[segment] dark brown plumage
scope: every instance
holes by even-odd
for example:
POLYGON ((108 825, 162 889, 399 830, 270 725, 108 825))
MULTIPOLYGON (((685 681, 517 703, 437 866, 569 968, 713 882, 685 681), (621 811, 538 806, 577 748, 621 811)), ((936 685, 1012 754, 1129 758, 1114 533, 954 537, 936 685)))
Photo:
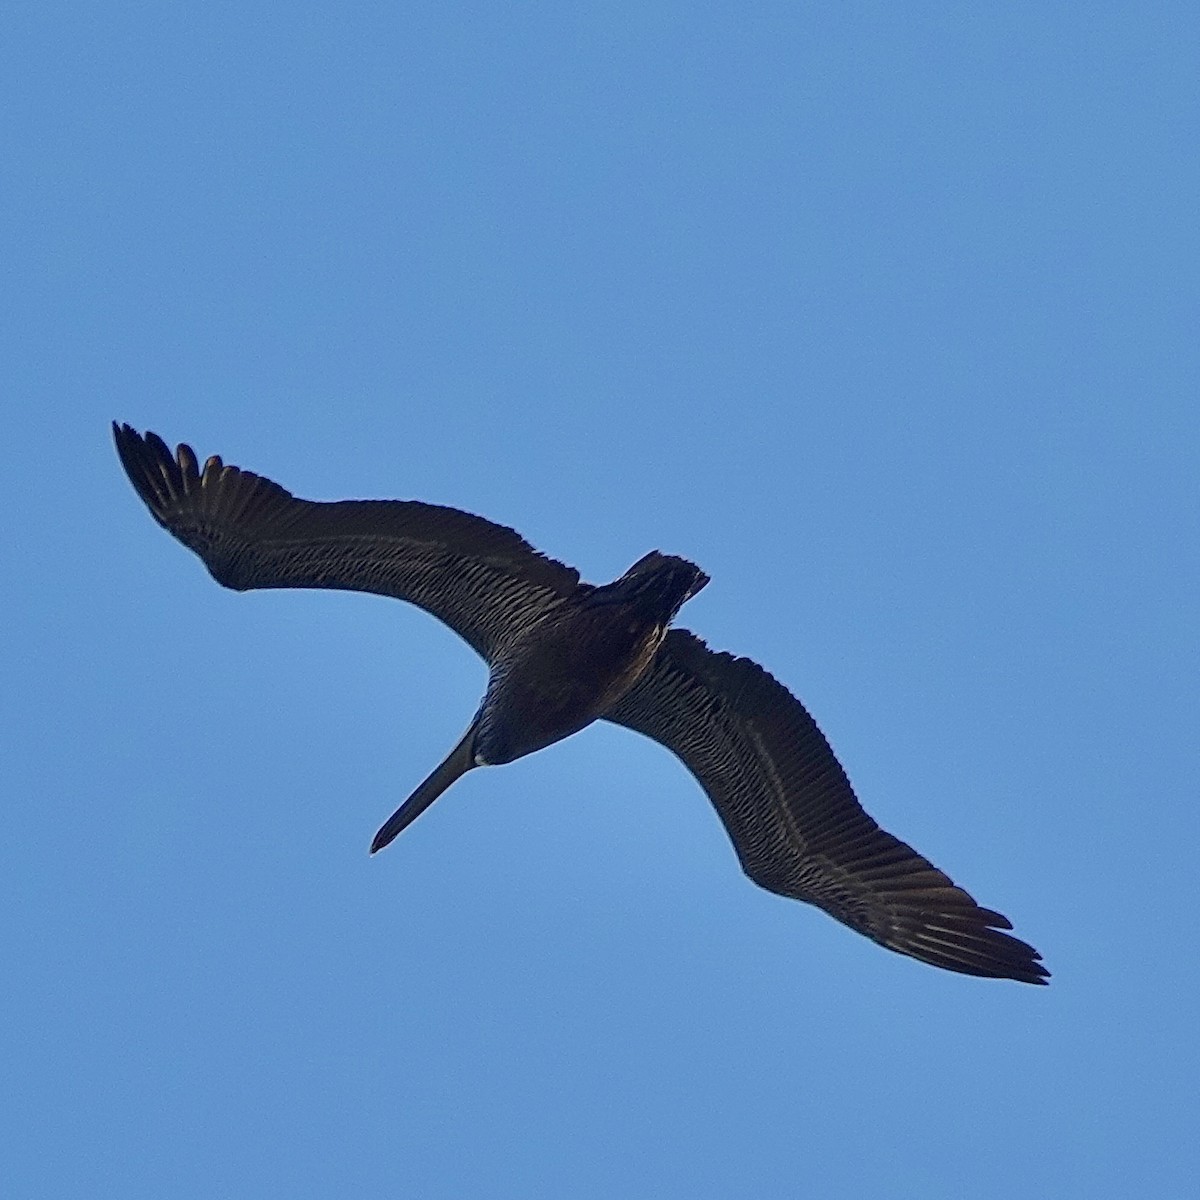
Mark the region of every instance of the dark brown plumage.
POLYGON ((480 707, 459 744, 377 833, 372 853, 389 843, 463 773, 477 766, 509 762, 568 736, 600 717, 648 735, 675 753, 698 779, 718 812, 747 876, 769 891, 809 902, 884 946, 944 969, 1043 984, 1049 975, 1034 948, 1005 932, 1012 927, 1003 915, 985 908, 907 845, 884 831, 864 812, 832 750, 805 708, 761 667, 745 658, 714 652, 688 630, 667 628, 684 602, 706 585, 709 577, 684 559, 652 551, 615 582, 598 587, 579 582, 578 572, 537 552, 514 531, 460 511, 413 501, 316 502, 300 500, 269 480, 209 457, 202 469, 188 445, 172 454, 160 437, 113 424, 117 449, 129 478, 158 523, 200 556, 217 582, 237 590, 278 587, 328 588, 379 593, 415 603, 448 624, 488 661, 491 676, 480 707))

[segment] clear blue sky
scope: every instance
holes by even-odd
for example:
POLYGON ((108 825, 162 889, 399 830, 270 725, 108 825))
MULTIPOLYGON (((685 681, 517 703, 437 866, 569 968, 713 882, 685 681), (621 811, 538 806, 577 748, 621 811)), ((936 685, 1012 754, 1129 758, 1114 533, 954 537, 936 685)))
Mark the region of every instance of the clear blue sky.
POLYGON ((13 1, 2 19, 2 229, 4 839, 0 840, 4 1194, 11 1197, 820 1198, 1182 1197, 1197 1180, 1197 622, 1200 593, 1200 191, 1196 5, 1099 5, 322 4, 91 5, 13 1), (1055 972, 1048 990, 956 977, 885 952, 813 910, 750 886, 700 788, 665 750, 611 726, 462 782, 383 855, 368 860, 370 835, 453 743, 471 716, 486 675, 467 647, 420 611, 372 596, 225 592, 151 521, 118 468, 106 425, 114 417, 268 474, 306 497, 418 497, 486 513, 602 581, 654 546, 694 558, 714 579, 682 619, 714 645, 756 657, 807 702, 843 759, 869 812, 1014 921, 1055 972))

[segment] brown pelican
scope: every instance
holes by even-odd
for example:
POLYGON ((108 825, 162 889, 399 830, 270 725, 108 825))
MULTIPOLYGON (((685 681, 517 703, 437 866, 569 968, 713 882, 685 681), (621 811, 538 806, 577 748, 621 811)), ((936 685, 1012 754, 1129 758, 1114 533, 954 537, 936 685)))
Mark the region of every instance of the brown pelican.
POLYGON ((129 479, 157 522, 199 556, 218 583, 236 590, 295 587, 355 590, 390 596, 418 605, 450 626, 486 660, 491 671, 483 700, 460 742, 378 831, 370 852, 384 848, 458 778, 475 767, 507 763, 561 740, 601 717, 646 735, 672 751, 696 777, 716 809, 746 874, 764 889, 808 902, 891 950, 955 972, 1043 984, 1049 975, 1033 947, 1003 931, 1013 928, 1004 915, 981 906, 911 847, 879 828, 860 805, 839 762, 807 710, 763 668, 748 659, 712 651, 690 631, 669 627, 682 605, 710 581, 702 570, 682 558, 651 551, 611 584, 582 584, 576 571, 537 552, 513 530, 458 510, 412 501, 313 502, 296 498, 278 484, 210 457, 202 467, 189 445, 172 452, 157 435, 113 424, 116 446, 129 479))

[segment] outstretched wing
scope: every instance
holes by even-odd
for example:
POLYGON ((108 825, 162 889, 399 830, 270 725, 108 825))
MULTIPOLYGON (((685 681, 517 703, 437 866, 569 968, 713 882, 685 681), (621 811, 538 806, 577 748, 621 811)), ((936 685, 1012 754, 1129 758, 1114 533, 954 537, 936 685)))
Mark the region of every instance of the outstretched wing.
POLYGON ((701 783, 716 808, 747 875, 765 889, 817 905, 837 919, 887 947, 936 966, 968 974, 1045 984, 1048 973, 1033 947, 1002 931, 1013 928, 1003 915, 977 905, 974 899, 913 849, 880 828, 858 803, 849 781, 820 730, 798 699, 753 661, 711 651, 689 631, 678 629, 669 632, 651 668, 605 717, 661 742, 681 759, 701 783))
POLYGON ((489 662, 498 645, 580 587, 578 572, 535 551, 517 532, 456 509, 409 501, 361 501, 315 502, 298 499, 272 481, 210 457, 201 469, 191 447, 181 444, 174 455, 156 434, 139 435, 131 426, 113 424, 114 438, 123 465, 136 490, 160 524, 200 556, 217 582, 236 590, 263 588, 322 588, 370 592, 413 602, 446 623, 489 662))

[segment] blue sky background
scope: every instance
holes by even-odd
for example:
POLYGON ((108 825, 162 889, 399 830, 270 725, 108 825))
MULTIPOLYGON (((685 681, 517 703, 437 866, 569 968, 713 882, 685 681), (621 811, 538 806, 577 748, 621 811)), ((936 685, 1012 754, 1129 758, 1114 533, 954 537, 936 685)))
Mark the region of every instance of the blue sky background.
POLYGON ((12 1197, 1081 1197, 1189 1195, 1197 1177, 1197 690, 1200 177, 1195 5, 339 4, 94 5, 12 1, 0 37, 2 104, 3 663, 5 836, 0 843, 4 1189, 12 1197), (601 581, 655 546, 695 558, 714 578, 682 619, 714 645, 756 657, 806 700, 874 816, 1015 922, 1055 972, 1048 990, 959 977, 886 953, 815 911, 749 885, 699 787, 664 750, 610 726, 461 783, 382 856, 366 857, 372 832, 460 735, 486 678, 468 648, 420 611, 370 596, 226 592, 152 523, 119 470, 106 425, 115 417, 270 475, 306 497, 413 496, 488 514, 601 581))

